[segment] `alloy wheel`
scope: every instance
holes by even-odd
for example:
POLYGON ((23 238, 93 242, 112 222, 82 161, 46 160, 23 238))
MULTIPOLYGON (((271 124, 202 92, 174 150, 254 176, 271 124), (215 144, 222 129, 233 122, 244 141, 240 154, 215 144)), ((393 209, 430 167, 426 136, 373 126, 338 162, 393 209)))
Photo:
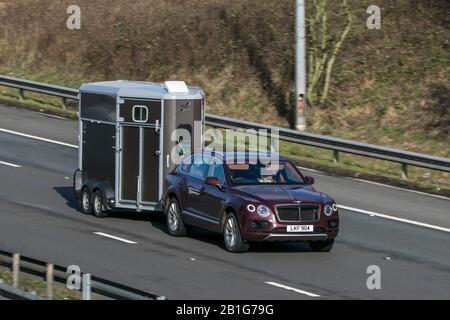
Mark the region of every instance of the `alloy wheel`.
POLYGON ((172 231, 176 230, 178 226, 178 210, 177 206, 175 202, 171 202, 168 214, 169 226, 172 231))
POLYGON ((236 225, 235 221, 231 216, 227 221, 226 227, 225 230, 225 236, 228 247, 232 248, 233 247, 235 246, 236 240, 236 225))

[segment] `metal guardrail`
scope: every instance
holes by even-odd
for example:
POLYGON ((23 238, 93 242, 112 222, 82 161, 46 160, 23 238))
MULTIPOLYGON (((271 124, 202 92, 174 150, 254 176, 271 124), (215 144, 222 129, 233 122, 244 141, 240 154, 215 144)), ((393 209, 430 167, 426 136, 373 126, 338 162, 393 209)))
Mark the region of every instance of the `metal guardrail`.
POLYGON ((62 98, 62 105, 65 110, 67 107, 67 99, 78 100, 78 90, 70 88, 38 82, 0 75, 0 85, 9 87, 19 89, 19 97, 24 100, 24 91, 29 91, 53 96, 62 98))
MULTIPOLYGON (((0 295, 10 299, 29 300, 45 300, 52 299, 53 295, 53 281, 66 285, 68 280, 71 275, 67 268, 31 258, 21 256, 6 251, 0 250, 0 265, 11 269, 12 273, 12 287, 0 282, 0 295), (40 297, 35 294, 18 289, 20 272, 43 278, 47 283, 47 297, 40 297)), ((91 292, 95 293, 102 297, 119 300, 165 300, 165 297, 133 288, 111 281, 94 276, 87 273, 79 274, 82 286, 78 289, 82 294, 83 299, 90 300, 91 292)))
MULTIPOLYGON (((407 178, 407 166, 409 165, 441 171, 450 172, 450 159, 424 154, 359 142, 321 135, 303 132, 246 121, 208 114, 206 116, 206 124, 215 127, 233 129, 244 129, 266 130, 270 131, 277 130, 280 140, 331 150, 333 151, 334 162, 339 162, 339 152, 341 152, 383 160, 394 162, 401 164, 402 174, 402 178, 407 178)), ((0 85, 6 86, 19 89, 23 97, 22 90, 32 91, 55 96, 67 99, 78 100, 78 90, 10 77, 0 76, 0 85)), ((63 105, 66 105, 65 100, 63 105)))

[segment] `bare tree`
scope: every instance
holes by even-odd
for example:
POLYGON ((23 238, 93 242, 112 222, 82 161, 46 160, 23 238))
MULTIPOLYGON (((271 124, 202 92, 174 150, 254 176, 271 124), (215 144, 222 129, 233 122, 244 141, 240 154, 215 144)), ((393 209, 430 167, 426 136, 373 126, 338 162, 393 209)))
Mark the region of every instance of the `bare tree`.
POLYGON ((345 25, 342 30, 338 31, 337 33, 333 33, 329 25, 329 11, 327 7, 328 0, 312 0, 313 5, 311 9, 313 13, 308 20, 309 33, 308 74, 308 86, 307 95, 309 104, 313 106, 318 103, 324 103, 328 96, 330 89, 330 83, 336 59, 342 48, 342 46, 351 30, 354 18, 348 6, 348 0, 339 0, 340 14, 345 16, 345 25))

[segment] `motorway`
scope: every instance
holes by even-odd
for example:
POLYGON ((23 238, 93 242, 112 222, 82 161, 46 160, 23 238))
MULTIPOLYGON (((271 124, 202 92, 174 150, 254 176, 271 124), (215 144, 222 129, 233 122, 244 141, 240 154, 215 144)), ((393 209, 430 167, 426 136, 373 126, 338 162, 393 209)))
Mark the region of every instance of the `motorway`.
POLYGON ((72 175, 77 166, 77 142, 77 125, 76 121, 51 117, 31 111, 0 105, 0 248, 61 265, 78 265, 85 272, 174 299, 450 299, 450 199, 304 170, 315 178, 317 189, 334 196, 340 206, 341 230, 333 251, 329 253, 311 253, 307 244, 297 243, 267 243, 254 245, 246 254, 232 254, 224 250, 221 236, 197 229, 188 238, 172 238, 166 231, 163 216, 152 214, 118 213, 103 220, 78 212, 72 189, 72 175), (366 269, 373 264, 381 268, 381 290, 368 290, 366 269), (34 136, 54 141, 37 140, 34 136))

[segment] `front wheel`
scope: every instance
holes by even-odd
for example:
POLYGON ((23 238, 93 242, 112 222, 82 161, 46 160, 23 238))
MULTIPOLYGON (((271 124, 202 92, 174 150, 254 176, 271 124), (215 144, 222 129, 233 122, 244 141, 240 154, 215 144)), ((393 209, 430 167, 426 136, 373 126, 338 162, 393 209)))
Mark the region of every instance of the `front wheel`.
POLYGON ((175 198, 171 198, 166 206, 165 210, 167 227, 170 235, 177 237, 187 236, 187 229, 182 219, 180 206, 179 206, 178 202, 175 198))
POLYGON ((224 230, 223 232, 225 245, 228 251, 235 253, 242 253, 248 251, 249 247, 249 244, 243 240, 240 231, 239 223, 234 213, 229 213, 226 218, 224 226, 224 230))
POLYGON ((314 241, 310 241, 309 244, 313 252, 327 252, 331 251, 332 248, 334 243, 334 239, 330 239, 332 240, 314 241))

